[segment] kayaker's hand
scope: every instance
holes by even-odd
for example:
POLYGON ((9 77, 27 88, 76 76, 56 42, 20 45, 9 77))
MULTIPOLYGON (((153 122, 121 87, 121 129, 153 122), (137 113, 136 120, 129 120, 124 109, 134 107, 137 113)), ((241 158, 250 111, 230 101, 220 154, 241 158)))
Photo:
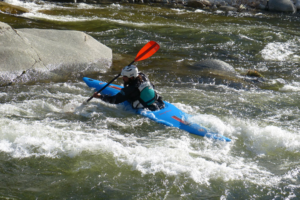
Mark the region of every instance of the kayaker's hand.
POLYGON ((101 94, 96 92, 95 92, 93 96, 93 97, 98 98, 102 97, 101 96, 101 94))

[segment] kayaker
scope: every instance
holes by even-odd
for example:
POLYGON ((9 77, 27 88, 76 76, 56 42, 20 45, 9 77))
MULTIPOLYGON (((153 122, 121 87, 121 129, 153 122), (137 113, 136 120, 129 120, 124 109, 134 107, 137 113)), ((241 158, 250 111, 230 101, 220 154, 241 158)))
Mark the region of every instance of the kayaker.
POLYGON ((139 72, 137 67, 133 65, 123 67, 121 74, 123 78, 124 84, 124 88, 122 88, 120 92, 113 96, 106 95, 102 95, 99 93, 95 92, 93 96, 102 100, 106 102, 114 104, 118 104, 126 101, 130 102, 133 108, 136 109, 143 108, 147 108, 152 111, 158 110, 164 108, 164 103, 161 98, 154 89, 154 85, 150 82, 147 76, 141 72, 139 72))

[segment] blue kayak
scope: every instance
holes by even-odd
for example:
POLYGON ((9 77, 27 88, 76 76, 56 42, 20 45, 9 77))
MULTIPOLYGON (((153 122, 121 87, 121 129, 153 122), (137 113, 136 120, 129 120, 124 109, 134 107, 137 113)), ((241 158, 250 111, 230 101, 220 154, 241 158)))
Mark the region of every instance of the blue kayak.
MULTIPOLYGON (((198 135, 204 137, 212 138, 218 140, 230 142, 230 139, 217 133, 213 133, 209 131, 205 128, 197 124, 188 122, 187 119, 191 116, 186 113, 182 111, 172 104, 168 102, 164 101, 166 107, 157 111, 152 111, 144 109, 136 109, 135 112, 156 122, 163 124, 167 126, 176 127, 180 129, 184 130, 192 134, 198 135)), ((86 77, 82 78, 86 84, 91 88, 93 88, 98 91, 108 83, 86 77)), ((103 90, 100 94, 109 95, 114 95, 118 93, 123 87, 115 84, 111 84, 103 90)), ((126 101, 122 103, 125 107, 131 104, 126 101)))

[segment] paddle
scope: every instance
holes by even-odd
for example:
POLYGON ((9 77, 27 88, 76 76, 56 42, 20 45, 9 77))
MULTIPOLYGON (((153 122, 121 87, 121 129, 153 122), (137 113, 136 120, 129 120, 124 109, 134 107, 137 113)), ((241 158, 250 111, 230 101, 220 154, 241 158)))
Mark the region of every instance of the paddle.
MULTIPOLYGON (((154 41, 150 41, 139 51, 136 57, 128 66, 132 65, 135 62, 144 60, 150 57, 159 50, 160 46, 154 41)), ((119 74, 109 82, 102 88, 98 91, 96 92, 99 93, 103 90, 110 84, 120 76, 121 76, 121 73, 119 74)), ((86 101, 88 102, 94 97, 92 96, 86 101)))

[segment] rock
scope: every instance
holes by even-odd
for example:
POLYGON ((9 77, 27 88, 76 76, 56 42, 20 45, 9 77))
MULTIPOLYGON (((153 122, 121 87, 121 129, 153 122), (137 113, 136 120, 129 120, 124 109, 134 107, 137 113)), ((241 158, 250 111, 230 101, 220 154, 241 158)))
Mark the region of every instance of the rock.
POLYGON ((0 11, 5 12, 3 13, 14 14, 19 14, 17 15, 29 12, 30 11, 24 8, 19 6, 15 6, 7 3, 5 2, 0 1, 0 11))
POLYGON ((258 88, 272 90, 278 90, 284 85, 277 82, 279 81, 268 80, 261 74, 257 71, 253 70, 248 70, 246 74, 241 74, 237 73, 233 67, 229 64, 223 61, 215 59, 208 59, 192 64, 191 68, 198 71, 193 72, 199 75, 199 83, 213 84, 218 85, 224 85, 238 89, 243 89, 258 88))
POLYGON ((227 12, 230 11, 237 11, 238 9, 234 7, 230 6, 220 6, 219 9, 227 12))
POLYGON ((214 4, 211 8, 212 11, 216 11, 217 10, 217 6, 214 4))
POLYGON ((231 65, 223 61, 215 59, 206 59, 208 60, 203 60, 192 65, 191 68, 196 70, 198 71, 193 73, 200 75, 199 79, 199 83, 213 84, 218 85, 227 85, 228 87, 232 87, 238 89, 253 87, 255 87, 253 84, 247 81, 244 81, 231 65))
POLYGON ((204 60, 196 63, 191 66, 189 66, 199 71, 197 74, 200 75, 199 82, 202 83, 212 84, 219 85, 227 85, 228 87, 232 87, 238 89, 244 89, 257 88, 271 90, 279 90, 284 85, 276 81, 266 79, 262 74, 257 71, 253 70, 249 70, 246 74, 242 75, 236 72, 234 68, 229 64, 223 61, 214 59, 207 59, 209 60, 204 60))
POLYGON ((185 5, 189 7, 198 8, 202 9, 206 6, 201 2, 196 0, 188 0, 185 5))
POLYGON ((300 0, 297 0, 295 6, 297 10, 300 10, 300 0))
POLYGON ((254 8, 259 7, 257 6, 261 3, 258 1, 254 0, 250 0, 249 3, 248 1, 246 5, 251 7, 254 8))
POLYGON ((1 85, 16 81, 15 79, 25 71, 26 71, 22 81, 28 81, 33 77, 36 79, 42 79, 60 76, 68 76, 72 73, 79 73, 88 69, 91 71, 98 71, 105 70, 110 67, 112 60, 112 53, 111 49, 102 44, 90 36, 82 32, 78 31, 55 30, 37 29, 14 29, 4 23, 0 22, 0 83, 1 85), (31 74, 35 72, 35 76, 31 74), (42 76, 39 74, 45 74, 42 76))
POLYGON ((43 66, 38 63, 39 58, 36 52, 18 35, 17 31, 13 29, 8 25, 4 23, 0 22, 0 70, 3 74, 4 72, 13 73, 19 73, 35 65, 41 67, 43 66))
POLYGON ((193 67, 195 67, 199 69, 206 70, 221 71, 225 72, 236 73, 234 67, 229 64, 223 61, 215 59, 206 59, 208 60, 203 60, 194 64, 193 63, 193 67))
POLYGON ((262 10, 267 10, 269 9, 265 6, 267 5, 264 5, 260 3, 261 4, 256 5, 256 8, 262 10))
POLYGON ((206 6, 211 7, 213 4, 208 0, 201 0, 201 3, 206 6))
POLYGON ((287 12, 291 12, 295 13, 296 12, 296 8, 291 0, 269 0, 268 7, 269 10, 272 11, 287 12))
POLYGON ((262 75, 258 72, 255 70, 248 70, 247 74, 246 75, 246 76, 253 77, 263 77, 263 75, 262 75))
POLYGON ((247 10, 247 7, 245 5, 241 4, 238 8, 238 12, 241 12, 247 10))
POLYGON ((216 1, 215 4, 217 7, 224 6, 225 6, 228 4, 224 1, 216 1))

